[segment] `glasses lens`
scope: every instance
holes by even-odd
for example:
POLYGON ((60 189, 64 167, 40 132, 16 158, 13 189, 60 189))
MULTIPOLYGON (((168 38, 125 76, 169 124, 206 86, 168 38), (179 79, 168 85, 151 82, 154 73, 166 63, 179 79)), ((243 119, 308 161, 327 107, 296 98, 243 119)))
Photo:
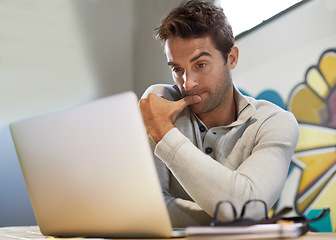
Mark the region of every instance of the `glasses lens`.
POLYGON ((249 200, 244 206, 242 210, 241 216, 242 218, 257 219, 262 219, 267 218, 267 208, 265 202, 261 200, 249 200))
POLYGON ((225 200, 218 203, 215 212, 215 217, 218 221, 223 222, 227 222, 234 221, 236 218, 236 210, 232 203, 229 201, 225 200))

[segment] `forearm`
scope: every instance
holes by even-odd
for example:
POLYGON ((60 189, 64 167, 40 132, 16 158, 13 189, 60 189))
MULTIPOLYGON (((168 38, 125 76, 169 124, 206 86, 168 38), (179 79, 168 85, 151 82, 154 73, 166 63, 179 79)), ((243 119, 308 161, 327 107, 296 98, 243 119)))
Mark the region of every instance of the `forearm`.
POLYGON ((160 142, 155 152, 157 156, 165 162, 167 166, 178 180, 186 191, 195 202, 211 216, 213 216, 214 206, 221 200, 226 199, 235 203, 235 205, 242 205, 244 201, 243 199, 250 199, 251 190, 246 180, 238 180, 239 176, 237 174, 211 158, 198 149, 186 138, 181 134, 177 133, 178 129, 174 129, 167 133, 166 139, 171 138, 167 141, 160 142), (247 190, 244 192, 238 193, 239 190, 247 190), (174 148, 174 152, 170 150, 174 148))
MULTIPOLYGON (((236 170, 230 169, 205 154, 194 146, 189 140, 179 133, 177 129, 173 129, 165 135, 165 140, 159 143, 156 149, 156 155, 163 160, 186 191, 195 202, 211 216, 213 215, 214 207, 219 201, 224 199, 229 200, 235 205, 239 212, 243 204, 249 199, 257 198, 265 201, 268 207, 271 207, 279 196, 286 178, 287 171, 291 156, 289 151, 287 149, 292 142, 282 143, 286 146, 276 146, 277 143, 261 144, 251 156, 240 165, 236 170), (289 155, 285 156, 286 151, 289 155)), ((264 213, 255 211, 254 216, 257 218, 262 218, 264 213)), ((231 219, 232 215, 223 217, 231 219)))
MULTIPOLYGON (((169 171, 163 161, 154 156, 154 159, 160 181, 162 190, 168 211, 173 227, 183 227, 195 225, 209 225, 211 220, 210 216, 206 213, 205 213, 203 209, 194 202, 189 200, 183 199, 181 197, 171 196, 170 191, 170 185, 171 187, 170 178, 171 176, 169 171)), ((156 148, 154 142, 150 141, 152 149, 156 148)))
POLYGON ((194 202, 186 200, 179 198, 175 198, 169 195, 170 194, 165 194, 165 199, 168 211, 170 216, 171 222, 174 227, 183 227, 201 225, 210 225, 211 218, 205 211, 194 202))

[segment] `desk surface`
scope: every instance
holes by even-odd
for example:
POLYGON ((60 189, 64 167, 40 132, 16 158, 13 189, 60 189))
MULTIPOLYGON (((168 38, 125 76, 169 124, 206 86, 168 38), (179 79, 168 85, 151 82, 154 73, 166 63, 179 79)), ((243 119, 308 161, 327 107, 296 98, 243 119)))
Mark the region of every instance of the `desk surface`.
MULTIPOLYGON (((0 228, 0 239, 3 240, 26 240, 33 239, 37 240, 50 239, 56 239, 44 236, 40 233, 39 228, 36 226, 31 226, 29 227, 8 227, 0 228)), ((308 232, 307 234, 296 239, 303 240, 336 240, 336 233, 318 233, 308 232)), ((179 240, 187 240, 187 238, 176 238, 179 240)), ((68 238, 58 238, 61 240, 70 239, 68 238)), ((77 238, 75 239, 79 239, 81 238, 77 238)), ((122 239, 125 240, 127 239, 122 239)), ((150 239, 153 240, 155 239, 150 239)), ((282 239, 285 240, 287 239, 282 239)))

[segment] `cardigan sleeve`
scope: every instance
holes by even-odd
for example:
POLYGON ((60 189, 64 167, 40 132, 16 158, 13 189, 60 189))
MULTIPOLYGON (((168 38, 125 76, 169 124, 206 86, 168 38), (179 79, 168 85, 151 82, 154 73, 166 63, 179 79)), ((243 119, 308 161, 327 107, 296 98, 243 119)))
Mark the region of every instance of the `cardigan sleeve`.
MULTIPOLYGON (((265 201, 268 210, 272 207, 280 195, 286 179, 290 162, 298 140, 298 128, 296 120, 291 113, 285 111, 281 111, 266 119, 259 127, 254 136, 243 135, 241 141, 254 138, 254 146, 251 155, 245 159, 237 169, 232 170, 208 156, 200 150, 186 137, 176 128, 170 130, 156 146, 155 151, 155 155, 164 162, 167 167, 183 187, 184 189, 200 208, 204 210, 209 216, 213 217, 214 208, 219 201, 225 199, 231 201, 236 207, 238 214, 246 201, 250 199, 260 199, 265 201)), ((263 218, 265 213, 258 208, 254 208, 250 213, 253 218, 263 218)), ((224 208, 220 217, 224 220, 232 220, 232 212, 224 208)), ((185 212, 189 211, 187 204, 183 203, 179 206, 185 207, 185 212)), ((175 204, 180 203, 175 200, 175 204)))
MULTIPOLYGON (((173 227, 183 227, 199 225, 209 225, 211 220, 210 216, 206 213, 204 211, 198 204, 192 201, 180 198, 176 198, 171 196, 169 188, 170 184, 170 175, 169 170, 165 164, 162 160, 155 156, 154 155, 155 164, 157 169, 158 175, 166 204, 171 221, 173 227)), ((156 146, 151 142, 153 150, 156 146)))

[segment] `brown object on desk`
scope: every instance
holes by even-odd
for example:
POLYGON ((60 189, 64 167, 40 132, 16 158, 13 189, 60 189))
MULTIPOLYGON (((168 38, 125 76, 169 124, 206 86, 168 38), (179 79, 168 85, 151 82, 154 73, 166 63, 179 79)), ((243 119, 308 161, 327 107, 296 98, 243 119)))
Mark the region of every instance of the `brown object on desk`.
MULTIPOLYGON (((42 235, 38 227, 39 226, 31 226, 29 227, 8 227, 0 228, 0 239, 3 240, 26 240, 33 239, 37 240, 50 239, 54 239, 56 238, 51 238, 42 235)), ((290 239, 309 240, 336 240, 336 233, 321 233, 309 232, 306 234, 298 238, 292 238, 290 239)), ((210 240, 209 236, 205 237, 204 236, 204 240, 210 240)), ((186 240, 189 238, 178 238, 176 239, 182 240, 186 240)), ((62 240, 66 240, 66 238, 59 238, 62 240)), ((81 239, 79 238, 72 238, 75 239, 81 239)))

